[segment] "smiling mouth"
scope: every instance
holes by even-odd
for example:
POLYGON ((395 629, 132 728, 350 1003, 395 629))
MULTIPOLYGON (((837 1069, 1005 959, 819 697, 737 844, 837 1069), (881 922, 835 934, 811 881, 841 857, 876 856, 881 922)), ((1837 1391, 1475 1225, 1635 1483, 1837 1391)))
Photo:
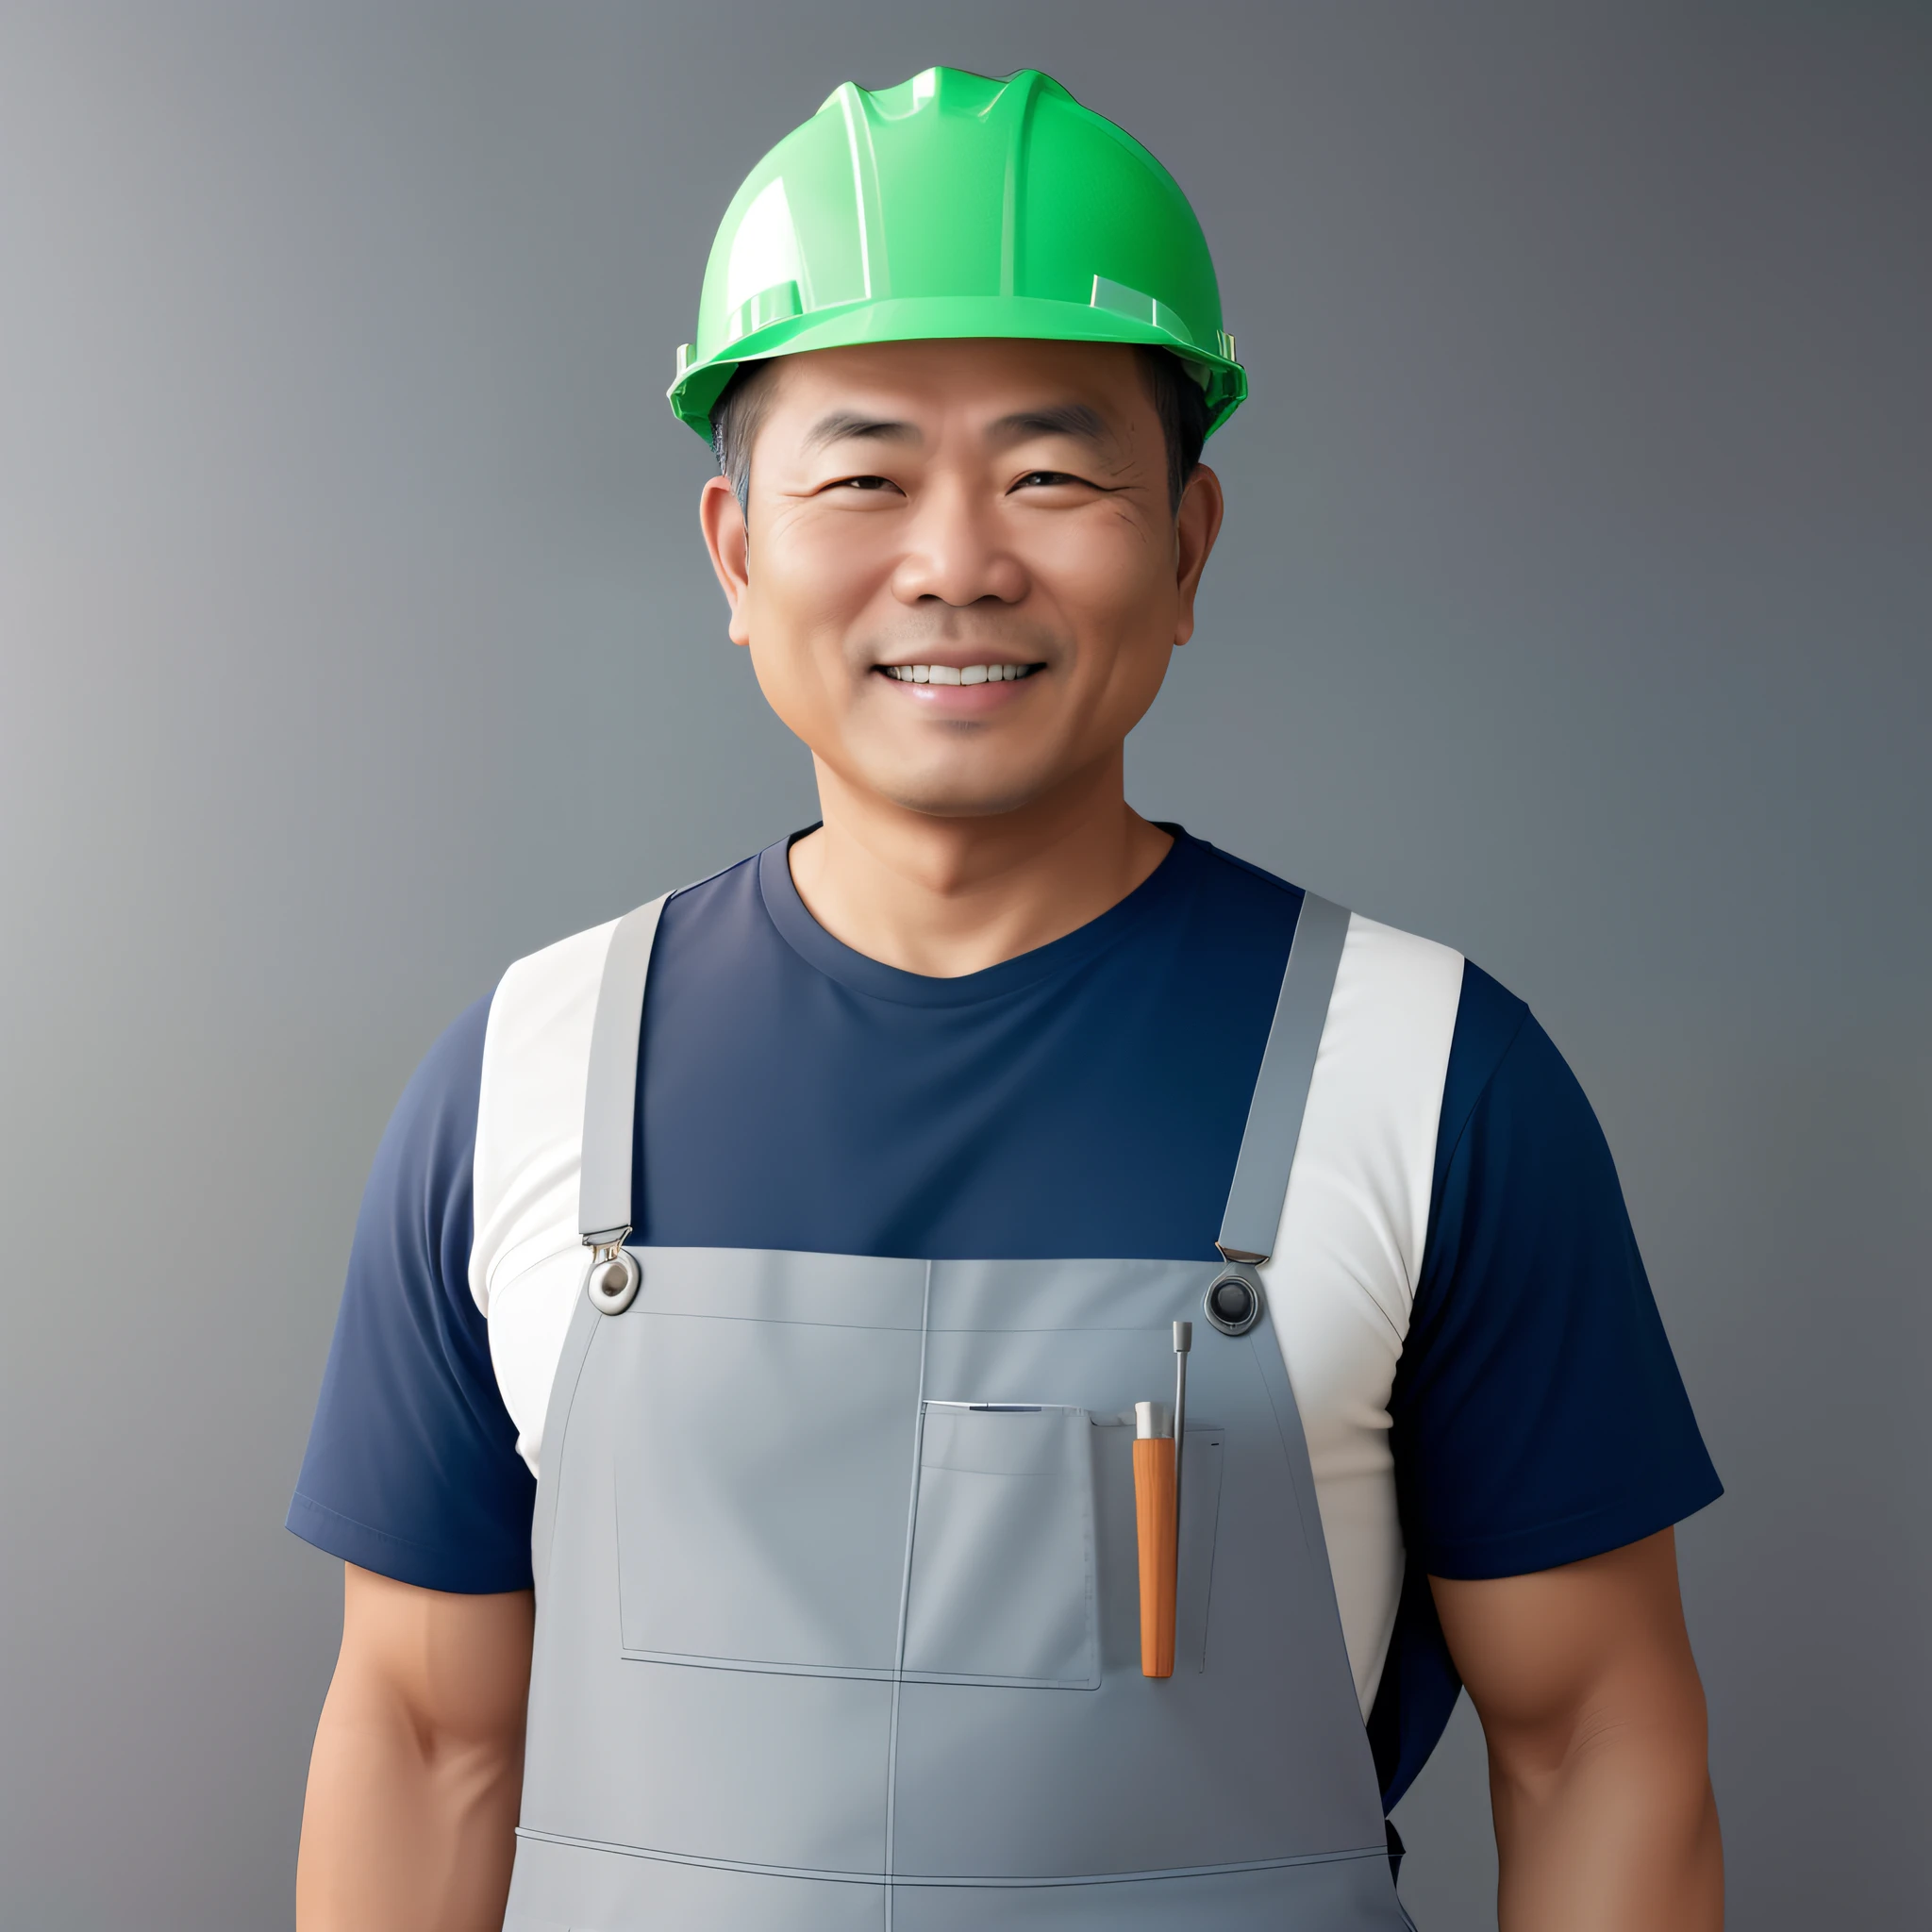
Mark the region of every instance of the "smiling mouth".
POLYGON ((921 684, 944 685, 971 685, 1024 679, 1044 667, 1041 664, 990 663, 959 667, 941 664, 881 665, 874 668, 898 681, 921 684))

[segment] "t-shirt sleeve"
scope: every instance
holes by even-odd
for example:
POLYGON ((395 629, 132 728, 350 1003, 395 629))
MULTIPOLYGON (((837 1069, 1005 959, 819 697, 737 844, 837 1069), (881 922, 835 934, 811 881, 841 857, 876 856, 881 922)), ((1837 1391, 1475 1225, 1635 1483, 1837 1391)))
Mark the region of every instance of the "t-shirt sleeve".
POLYGON ((483 1048, 490 1001, 486 998, 460 1017, 432 1049, 406 1089, 377 1152, 358 1217, 340 1313, 288 1527, 337 1557, 413 1585, 452 1592, 483 1593, 528 1588, 534 1481, 515 1449, 516 1432, 494 1380, 485 1320, 470 1294, 467 1276, 474 1221, 472 1177, 483 1048))
POLYGON ((1674 1524, 1721 1494, 1651 1292, 1607 1141, 1574 1074, 1529 1010, 1474 965, 1467 967, 1441 1124, 1429 1240, 1391 1409, 1405 1537, 1415 1566, 1446 1578, 1491 1578, 1542 1570, 1620 1547, 1674 1524))
POLYGON ((1574 1074, 1527 1008, 1474 965, 1466 965, 1441 1113, 1427 1244, 1391 1401, 1391 1442, 1407 1564, 1387 1659, 1368 1727, 1387 1807, 1407 1791, 1446 1725, 1461 1688, 1426 1578, 1480 1579, 1537 1572, 1624 1546, 1685 1518, 1721 1494, 1651 1292, 1605 1137, 1574 1074))

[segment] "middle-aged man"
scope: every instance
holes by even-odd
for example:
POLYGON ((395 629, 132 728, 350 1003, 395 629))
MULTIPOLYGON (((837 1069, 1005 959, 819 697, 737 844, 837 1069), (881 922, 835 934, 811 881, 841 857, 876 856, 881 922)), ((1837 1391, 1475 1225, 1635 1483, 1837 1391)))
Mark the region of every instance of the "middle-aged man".
MULTIPOLYGON (((724 217, 672 401, 721 458, 700 508, 711 561, 767 700, 813 754, 824 821, 702 882, 518 962, 428 1055, 377 1154, 291 1527, 348 1563, 343 1646, 314 1748, 298 1884, 302 1932, 447 1928, 1305 1928, 1400 1927, 1386 1819, 1468 1685, 1489 1739, 1505 1928, 1715 1928, 1723 1886, 1701 1692, 1680 1613, 1671 1525, 1719 1493, 1646 1285, 1606 1143, 1572 1074, 1524 1006, 1453 951, 1342 910, 1127 807, 1122 746, 1185 642, 1224 504, 1200 447, 1246 392, 1203 236, 1177 186, 1144 149, 1039 73, 995 81, 940 68, 875 94, 846 85, 758 166, 724 217)), ((634 809, 622 763, 529 778, 607 814, 634 809)))

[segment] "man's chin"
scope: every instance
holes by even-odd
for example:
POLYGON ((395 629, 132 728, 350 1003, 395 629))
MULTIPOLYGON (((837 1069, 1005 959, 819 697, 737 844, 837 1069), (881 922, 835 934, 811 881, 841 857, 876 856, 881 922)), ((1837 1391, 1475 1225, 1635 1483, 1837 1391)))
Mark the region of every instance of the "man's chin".
POLYGON ((1023 812, 1054 788, 1035 775, 975 774, 904 775, 895 782, 876 781, 865 787, 901 809, 936 819, 984 820, 1023 812))

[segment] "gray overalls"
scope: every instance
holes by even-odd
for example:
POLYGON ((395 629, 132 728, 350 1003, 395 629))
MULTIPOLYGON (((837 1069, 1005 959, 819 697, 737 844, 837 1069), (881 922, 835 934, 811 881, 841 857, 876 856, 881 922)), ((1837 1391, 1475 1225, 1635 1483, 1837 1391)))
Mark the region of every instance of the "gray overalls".
POLYGON ((954 1932, 954 1928, 1304 1928, 1315 1932, 1393 1932, 1407 1924, 1391 1883, 1379 1795, 1336 1607, 1304 1434, 1255 1267, 1272 1251, 1348 913, 1309 895, 1300 916, 1219 1238, 1228 1267, 1163 1260, 930 1260, 727 1249, 627 1248, 641 999, 661 900, 618 924, 592 1028, 580 1196, 583 1238, 595 1251, 549 1397, 534 1535, 537 1618, 521 1828, 506 1932, 954 1932), (1132 1458, 1134 1403, 1173 1391, 1174 1321, 1195 1322, 1182 1457, 1176 1663, 1169 1679, 1141 1675, 1132 1458))

